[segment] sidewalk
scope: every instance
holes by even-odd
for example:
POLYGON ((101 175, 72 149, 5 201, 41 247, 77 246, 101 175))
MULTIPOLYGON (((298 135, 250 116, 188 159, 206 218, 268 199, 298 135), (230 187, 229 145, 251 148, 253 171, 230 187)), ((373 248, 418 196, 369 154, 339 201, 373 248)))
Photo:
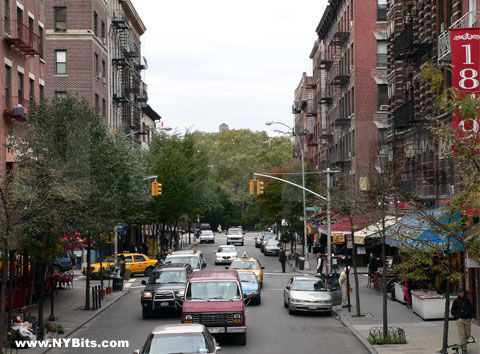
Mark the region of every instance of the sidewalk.
MULTIPOLYGON (((383 298, 381 293, 372 288, 367 288, 367 281, 366 268, 359 267, 360 306, 363 317, 354 317, 356 312, 354 290, 351 294, 352 307, 350 312, 345 308, 335 307, 334 311, 347 328, 364 344, 371 353, 386 354, 408 353, 415 354, 421 354, 435 353, 440 350, 443 336, 443 320, 431 320, 425 321, 404 305, 396 301, 392 301, 389 296, 387 301, 388 321, 389 326, 402 328, 406 334, 407 344, 401 345, 370 345, 368 338, 369 332, 372 327, 381 327, 383 323, 382 302, 383 298)), ((468 345, 468 354, 480 354, 480 326, 472 322, 472 335, 478 343, 468 345)), ((455 320, 449 320, 449 328, 448 341, 449 345, 459 343, 455 320)), ((314 257, 310 257, 310 270, 295 270, 301 273, 315 273, 314 257)), ((350 275, 350 284, 354 287, 353 269, 350 275)), ((293 266, 295 262, 291 261, 293 266)))

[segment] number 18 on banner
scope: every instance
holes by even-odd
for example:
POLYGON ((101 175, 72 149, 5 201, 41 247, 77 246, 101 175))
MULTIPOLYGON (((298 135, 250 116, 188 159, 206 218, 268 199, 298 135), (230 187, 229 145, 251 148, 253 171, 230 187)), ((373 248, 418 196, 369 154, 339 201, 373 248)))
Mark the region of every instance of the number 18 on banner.
MULTIPOLYGON (((452 86, 466 93, 476 94, 480 93, 480 79, 479 75, 480 67, 480 28, 455 28, 450 30, 451 45, 452 77, 452 86)), ((457 110, 453 113, 452 122, 452 128, 460 138, 469 138, 477 136, 480 130, 480 125, 478 120, 471 119, 466 121, 457 110)))

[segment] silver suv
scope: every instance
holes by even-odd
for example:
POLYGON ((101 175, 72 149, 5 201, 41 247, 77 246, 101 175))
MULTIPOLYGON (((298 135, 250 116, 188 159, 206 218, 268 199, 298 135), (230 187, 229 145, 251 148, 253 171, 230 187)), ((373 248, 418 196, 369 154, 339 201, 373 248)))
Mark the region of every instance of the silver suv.
POLYGON ((243 247, 244 243, 244 236, 245 234, 241 228, 229 228, 227 234, 227 245, 231 244, 240 243, 243 247))

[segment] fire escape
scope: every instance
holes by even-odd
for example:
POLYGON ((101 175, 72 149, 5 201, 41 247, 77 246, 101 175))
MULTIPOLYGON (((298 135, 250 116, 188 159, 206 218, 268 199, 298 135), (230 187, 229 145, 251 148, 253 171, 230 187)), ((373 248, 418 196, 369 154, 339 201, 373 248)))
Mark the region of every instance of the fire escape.
MULTIPOLYGON (((5 20, 5 29, 4 42, 11 48, 17 51, 26 58, 30 56, 41 55, 43 50, 42 39, 29 28, 20 21, 14 20, 5 20)), ((12 96, 10 92, 3 97, 5 105, 4 116, 11 119, 22 120, 26 119, 29 101, 24 98, 19 92, 19 96, 12 96)))
POLYGON ((142 63, 142 59, 140 55, 140 43, 136 38, 123 12, 118 11, 113 13, 112 25, 115 32, 116 42, 112 57, 112 62, 114 70, 113 101, 121 113, 121 122, 127 134, 133 131, 139 131, 141 128, 141 103, 147 100, 142 89, 141 70, 146 69, 146 62, 142 63))

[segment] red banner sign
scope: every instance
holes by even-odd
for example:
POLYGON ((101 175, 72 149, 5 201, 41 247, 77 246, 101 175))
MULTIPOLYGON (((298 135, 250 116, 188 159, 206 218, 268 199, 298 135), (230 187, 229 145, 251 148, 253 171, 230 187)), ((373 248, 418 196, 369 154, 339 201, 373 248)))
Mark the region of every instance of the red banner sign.
MULTIPOLYGON (((480 28, 455 28, 450 30, 451 46, 452 78, 452 86, 468 94, 480 92, 480 28)), ((452 126, 458 137, 469 139, 478 135, 480 131, 480 125, 479 121, 474 119, 464 120, 457 110, 453 115, 452 126)))

